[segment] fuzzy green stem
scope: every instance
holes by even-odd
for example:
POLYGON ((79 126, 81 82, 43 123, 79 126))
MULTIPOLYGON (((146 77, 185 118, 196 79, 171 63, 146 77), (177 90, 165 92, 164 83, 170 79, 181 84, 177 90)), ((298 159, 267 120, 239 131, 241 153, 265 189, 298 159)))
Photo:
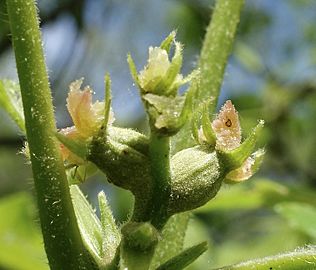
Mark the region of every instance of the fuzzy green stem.
POLYGON ((161 136, 152 131, 150 138, 149 150, 149 154, 151 167, 151 175, 154 182, 154 191, 152 220, 151 222, 159 231, 164 226, 168 218, 167 213, 167 209, 168 199, 170 195, 171 174, 170 169, 170 138, 161 136))
POLYGON ((34 0, 7 0, 7 5, 15 54, 24 110, 27 137, 31 154, 32 167, 40 219, 45 247, 51 269, 61 270, 65 269, 94 269, 93 262, 84 248, 78 227, 71 199, 63 163, 58 145, 54 134, 56 130, 51 96, 44 58, 36 8, 34 0))
POLYGON ((313 247, 309 247, 291 252, 269 257, 258 259, 253 260, 234 265, 228 266, 221 268, 216 269, 218 270, 243 270, 254 269, 258 270, 277 269, 298 270, 296 269, 305 270, 309 270, 316 269, 316 250, 315 246, 311 246, 313 247))
POLYGON ((215 8, 213 13, 211 22, 207 29, 201 53, 199 63, 200 72, 201 72, 200 90, 198 94, 197 102, 208 99, 211 97, 215 100, 211 105, 211 112, 214 112, 216 107, 224 75, 224 73, 228 58, 231 52, 233 44, 238 23, 239 23, 240 15, 244 2, 244 0, 217 0, 215 8))

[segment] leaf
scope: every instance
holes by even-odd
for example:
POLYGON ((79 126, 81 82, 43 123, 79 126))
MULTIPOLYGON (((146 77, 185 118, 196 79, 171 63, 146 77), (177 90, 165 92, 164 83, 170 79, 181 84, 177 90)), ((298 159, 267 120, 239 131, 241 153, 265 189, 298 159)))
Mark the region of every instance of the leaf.
POLYGON ((99 195, 100 207, 102 215, 102 224, 89 203, 77 185, 70 186, 70 190, 73 202, 75 212, 82 237, 87 249, 94 258, 100 267, 103 267, 110 264, 114 258, 118 246, 120 241, 119 233, 114 223, 112 215, 107 205, 104 194, 99 195))
POLYGON ((186 213, 177 214, 171 217, 165 226, 162 232, 162 238, 159 242, 156 248, 151 264, 149 269, 151 270, 155 269, 160 265, 164 263, 174 256, 182 251, 185 235, 190 217, 190 213, 186 212, 186 213))
POLYGON ((183 269, 190 264, 195 260, 203 253, 207 250, 207 242, 203 242, 187 249, 186 249, 176 256, 169 260, 165 263, 157 268, 157 270, 179 270, 183 269))
POLYGON ((285 202, 278 204, 274 207, 275 211, 285 218, 292 227, 301 231, 313 238, 316 239, 316 208, 311 205, 306 203, 290 202, 285 202))
POLYGON ((25 134, 25 127, 23 111, 22 100, 21 95, 20 88, 18 84, 12 81, 8 80, 0 80, 0 106, 8 113, 11 118, 17 125, 24 134, 25 134))
POLYGON ((116 251, 120 243, 121 239, 120 231, 117 227, 110 208, 109 206, 104 192, 103 191, 98 194, 98 199, 100 211, 101 219, 101 225, 103 232, 103 241, 102 245, 103 249, 103 253, 112 258, 114 258, 116 254, 116 251))
POLYGON ((37 219, 35 207, 33 199, 29 193, 21 192, 5 197, 0 200, 0 266, 1 269, 28 270, 48 270, 48 264, 45 253, 41 234, 39 226, 35 220, 37 219))
POLYGON ((278 255, 266 257, 265 258, 252 260, 233 265, 227 266, 221 268, 217 268, 217 270, 250 270, 248 269, 263 270, 283 269, 290 270, 311 270, 316 269, 316 246, 308 246, 304 248, 299 248, 292 252, 284 253, 278 255))
POLYGON ((294 201, 310 203, 316 203, 316 198, 314 192, 299 186, 291 186, 285 185, 266 179, 255 179, 244 185, 236 185, 221 189, 216 198, 207 204, 195 210, 195 212, 202 213, 213 211, 225 211, 252 210, 265 207, 272 207, 280 202, 289 201, 294 201))

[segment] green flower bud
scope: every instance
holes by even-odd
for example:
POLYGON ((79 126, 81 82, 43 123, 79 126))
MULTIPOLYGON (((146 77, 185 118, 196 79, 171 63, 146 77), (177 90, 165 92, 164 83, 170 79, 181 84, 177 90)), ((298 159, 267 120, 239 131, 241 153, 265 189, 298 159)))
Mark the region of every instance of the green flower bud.
POLYGON ((147 222, 140 222, 142 223, 134 222, 129 222, 129 223, 122 227, 122 233, 124 238, 124 244, 125 244, 134 249, 136 249, 142 251, 146 251, 151 248, 155 247, 158 242, 159 237, 159 233, 156 228, 149 223, 147 222))
POLYGON ((185 78, 179 73, 182 65, 182 45, 175 41, 175 32, 173 32, 161 43, 160 47, 150 47, 148 63, 143 70, 137 73, 136 67, 130 55, 128 57, 128 61, 132 76, 138 87, 147 112, 149 116, 150 124, 151 129, 156 133, 162 136, 171 136, 177 133, 185 123, 192 109, 192 99, 194 94, 194 90, 188 91, 185 96, 177 96, 179 87, 189 82, 198 75, 198 71, 193 71, 190 75, 185 78), (172 44, 175 46, 175 54, 170 62, 168 53, 172 44))
POLYGON ((225 175, 225 173, 219 160, 216 151, 210 151, 209 148, 202 146, 195 147, 183 150, 174 155, 171 160, 172 177, 171 192, 170 200, 168 210, 170 214, 191 210, 203 205, 215 196, 220 188, 225 175))
POLYGON ((134 193, 143 192, 141 191, 147 190, 150 185, 149 162, 147 155, 148 153, 148 138, 145 136, 137 132, 130 129, 126 129, 109 126, 105 136, 95 136, 90 144, 87 159, 92 162, 102 171, 107 175, 108 181, 122 188, 130 190, 134 193))

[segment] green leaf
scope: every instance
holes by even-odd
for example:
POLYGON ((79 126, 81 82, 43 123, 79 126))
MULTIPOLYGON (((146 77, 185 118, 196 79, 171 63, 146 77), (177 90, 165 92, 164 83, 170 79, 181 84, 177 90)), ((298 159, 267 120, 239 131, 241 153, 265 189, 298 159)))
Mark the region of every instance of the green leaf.
POLYGON ((157 270, 181 270, 183 269, 190 264, 195 260, 203 253, 207 250, 207 242, 203 242, 199 244, 184 250, 179 254, 166 262, 157 268, 157 270))
POLYGON ((177 214, 171 217, 165 226, 162 232, 162 238, 159 242, 157 246, 149 269, 151 270, 155 269, 160 265, 164 263, 177 254, 181 252, 183 248, 184 240, 188 224, 190 217, 190 213, 186 212, 186 213, 177 214))
POLYGON ((33 199, 29 193, 21 192, 0 199, 0 268, 3 269, 26 270, 47 270, 49 269, 43 244, 43 241, 39 226, 36 222, 37 218, 36 211, 33 199))
POLYGON ((311 205, 306 203, 290 202, 285 202, 278 204, 274 207, 275 211, 285 218, 289 222, 290 226, 303 232, 309 236, 316 239, 316 208, 311 205))
POLYGON ((77 219, 80 231, 82 237, 85 245, 100 267, 103 267, 111 263, 115 256, 116 250, 119 245, 120 240, 119 233, 116 227, 111 213, 106 201, 104 194, 99 195, 100 207, 102 215, 102 223, 101 223, 88 201, 80 190, 77 185, 70 186, 70 190, 77 219))
POLYGON ((12 119, 17 125, 24 134, 25 134, 25 125, 23 111, 22 100, 21 95, 20 88, 18 84, 12 81, 8 80, 0 80, 0 105, 9 115, 12 119))
POLYGON ((304 248, 299 248, 292 252, 287 253, 283 253, 278 255, 248 261, 233 265, 223 267, 216 270, 247 270, 251 269, 260 270, 271 270, 275 269, 294 270, 312 270, 316 269, 316 246, 308 246, 304 248))

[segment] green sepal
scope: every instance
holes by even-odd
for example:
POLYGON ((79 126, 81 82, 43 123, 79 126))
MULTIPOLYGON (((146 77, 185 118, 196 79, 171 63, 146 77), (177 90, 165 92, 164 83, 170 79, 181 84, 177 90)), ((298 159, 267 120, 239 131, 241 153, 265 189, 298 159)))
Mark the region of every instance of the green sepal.
POLYGON ((127 60, 129 67, 132 78, 136 84, 139 89, 141 89, 138 77, 138 74, 136 66, 134 60, 133 60, 131 55, 130 52, 127 56, 127 60))
POLYGON ((209 103, 205 103, 204 105, 203 103, 203 109, 201 123, 202 130, 205 137, 209 146, 215 147, 216 141, 216 136, 213 130, 209 116, 209 103))
POLYGON ((238 147, 235 149, 230 151, 226 151, 218 150, 218 157, 221 162, 227 171, 228 172, 237 168, 241 167, 245 160, 253 153, 258 139, 261 134, 262 131, 264 126, 264 121, 260 120, 258 124, 253 130, 246 140, 238 147))
POLYGON ((165 41, 164 39, 160 45, 160 48, 166 50, 169 54, 170 49, 172 45, 172 43, 175 39, 176 35, 176 31, 172 31, 166 38, 165 41))
POLYGON ((101 223, 91 206, 83 194, 80 190, 78 186, 74 185, 70 185, 70 190, 76 216, 80 232, 84 243, 86 247, 89 252, 93 257, 100 268, 103 269, 112 262, 115 256, 117 248, 119 247, 120 239, 120 234, 118 230, 115 225, 113 220, 112 214, 110 210, 107 205, 105 207, 106 201, 103 201, 100 205, 100 210, 104 212, 105 211, 107 216, 112 218, 106 218, 107 223, 101 223))
POLYGON ((26 133, 25 128, 25 124, 23 112, 22 100, 21 95, 20 88, 18 84, 12 81, 8 80, 0 80, 0 105, 9 115, 19 128, 21 132, 26 133))
POLYGON ((190 91, 184 96, 178 96, 174 97, 160 96, 152 94, 146 94, 143 98, 150 104, 148 107, 148 112, 153 122, 154 127, 159 134, 163 136, 172 136, 176 134, 186 122, 191 112, 193 100, 194 92, 190 91))
POLYGON ((66 136, 61 133, 56 132, 55 135, 58 140, 73 153, 84 160, 86 160, 88 153, 88 147, 87 142, 82 141, 79 139, 72 139, 66 136))
POLYGON ((236 184, 243 181, 248 179, 249 178, 257 172, 261 166, 264 158, 265 153, 264 149, 259 149, 251 155, 252 161, 253 159, 253 163, 251 166, 251 176, 248 177, 243 179, 239 179, 234 177, 233 175, 234 170, 228 173, 225 178, 224 181, 226 184, 236 184))
POLYGON ((109 74, 106 74, 104 79, 105 83, 105 102, 104 115, 104 119, 103 128, 107 128, 109 120, 111 107, 111 98, 112 100, 111 93, 111 80, 109 74))
POLYGON ((156 270, 181 270, 183 269, 194 261, 202 254, 207 250, 207 242, 203 242, 201 243, 186 249, 179 254, 157 268, 156 270))
POLYGON ((225 174, 224 170, 221 168, 217 153, 204 146, 197 146, 183 150, 174 155, 171 160, 171 168, 172 174, 171 193, 168 208, 168 213, 171 214, 182 212, 194 209, 203 205, 215 196, 220 188, 225 174))

